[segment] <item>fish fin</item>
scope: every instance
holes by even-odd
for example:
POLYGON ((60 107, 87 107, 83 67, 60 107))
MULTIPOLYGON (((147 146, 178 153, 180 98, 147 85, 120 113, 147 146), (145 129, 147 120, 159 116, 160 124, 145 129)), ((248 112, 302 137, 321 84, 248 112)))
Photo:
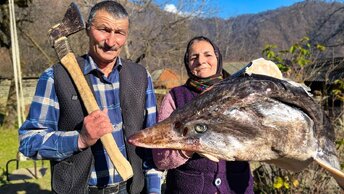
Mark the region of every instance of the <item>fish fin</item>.
POLYGON ((314 94, 310 93, 311 92, 311 88, 307 86, 303 83, 299 83, 289 79, 285 78, 284 80, 291 84, 292 85, 296 87, 300 87, 309 95, 307 96, 313 97, 313 95, 314 94))
POLYGON ((319 157, 314 157, 314 159, 317 163, 331 174, 331 175, 336 181, 341 188, 344 189, 344 172, 343 172, 336 168, 325 160, 324 160, 319 157))
POLYGON ((286 169, 295 172, 299 172, 306 168, 313 160, 313 158, 310 158, 306 160, 300 160, 291 158, 281 157, 277 159, 275 159, 264 161, 270 164, 273 164, 280 168, 286 169))
POLYGON ((219 162, 219 159, 212 155, 204 153, 197 153, 201 156, 207 158, 212 161, 217 162, 219 162))

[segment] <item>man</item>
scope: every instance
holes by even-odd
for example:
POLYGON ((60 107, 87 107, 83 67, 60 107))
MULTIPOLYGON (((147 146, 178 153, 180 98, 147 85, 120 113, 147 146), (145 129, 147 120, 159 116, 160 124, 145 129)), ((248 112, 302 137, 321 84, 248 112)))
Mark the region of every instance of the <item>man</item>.
POLYGON ((36 92, 31 105, 29 116, 19 130, 20 140, 20 151, 26 156, 38 159, 47 159, 51 160, 52 176, 52 190, 56 193, 140 193, 144 192, 153 193, 160 193, 160 173, 154 170, 150 150, 143 150, 127 144, 126 138, 135 131, 156 124, 156 102, 150 75, 143 67, 137 64, 121 59, 119 55, 128 37, 129 27, 129 20, 127 12, 122 5, 113 1, 103 1, 92 7, 88 18, 86 31, 89 38, 89 51, 87 55, 78 58, 79 64, 95 96, 101 110, 92 112, 88 115, 68 74, 61 64, 48 68, 41 76, 38 82, 36 92), (127 181, 123 181, 112 164, 99 139, 106 133, 111 133, 123 155, 128 158, 133 168, 134 176, 127 181))

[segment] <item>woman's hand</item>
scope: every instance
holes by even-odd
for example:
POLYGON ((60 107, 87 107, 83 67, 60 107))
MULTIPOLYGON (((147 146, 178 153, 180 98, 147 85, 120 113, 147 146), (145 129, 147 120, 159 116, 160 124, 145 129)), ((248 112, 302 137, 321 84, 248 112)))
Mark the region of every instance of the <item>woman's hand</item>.
POLYGON ((189 151, 179 150, 179 152, 181 155, 182 156, 188 159, 191 158, 194 153, 194 152, 189 151))

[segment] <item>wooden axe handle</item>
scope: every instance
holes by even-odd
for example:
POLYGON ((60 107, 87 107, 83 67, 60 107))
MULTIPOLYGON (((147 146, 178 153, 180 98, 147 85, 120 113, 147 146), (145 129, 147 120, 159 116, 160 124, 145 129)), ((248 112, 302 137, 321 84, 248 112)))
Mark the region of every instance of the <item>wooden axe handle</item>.
MULTIPOLYGON (((62 65, 66 68, 75 84, 85 106, 88 113, 90 113, 96 110, 99 110, 99 108, 95 98, 77 62, 76 58, 74 54, 70 52, 66 55, 60 59, 62 65)), ((119 149, 111 133, 108 133, 100 138, 102 143, 108 154, 113 164, 124 181, 127 180, 133 176, 133 172, 132 168, 130 164, 122 154, 119 149)))

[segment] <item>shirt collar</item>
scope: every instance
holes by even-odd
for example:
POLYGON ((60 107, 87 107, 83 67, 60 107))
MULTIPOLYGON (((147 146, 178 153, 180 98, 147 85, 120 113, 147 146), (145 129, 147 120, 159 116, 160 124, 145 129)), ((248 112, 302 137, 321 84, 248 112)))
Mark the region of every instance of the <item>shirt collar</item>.
MULTIPOLYGON (((86 75, 95 70, 99 71, 99 69, 93 59, 90 55, 87 55, 85 62, 84 72, 83 70, 84 75, 86 75)), ((122 62, 120 57, 118 55, 114 69, 118 69, 119 72, 122 67, 122 62)))

